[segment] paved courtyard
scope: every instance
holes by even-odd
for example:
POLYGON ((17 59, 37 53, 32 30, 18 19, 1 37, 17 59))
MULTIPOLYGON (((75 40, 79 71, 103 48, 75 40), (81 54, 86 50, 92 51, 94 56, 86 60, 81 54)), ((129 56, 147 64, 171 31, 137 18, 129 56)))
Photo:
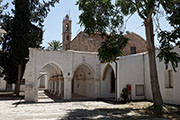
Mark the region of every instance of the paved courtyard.
POLYGON ((166 120, 171 119, 176 120, 180 120, 180 118, 178 114, 170 115, 159 116, 159 117, 147 113, 143 110, 140 108, 146 107, 152 103, 146 102, 134 102, 127 104, 114 104, 98 101, 88 101, 60 102, 55 102, 50 99, 40 99, 38 103, 24 103, 23 101, 17 100, 1 100, 0 103, 0 120, 74 120, 78 119, 82 120, 87 119, 93 119, 114 120, 125 120, 130 119, 134 120, 138 119, 147 120, 166 120))

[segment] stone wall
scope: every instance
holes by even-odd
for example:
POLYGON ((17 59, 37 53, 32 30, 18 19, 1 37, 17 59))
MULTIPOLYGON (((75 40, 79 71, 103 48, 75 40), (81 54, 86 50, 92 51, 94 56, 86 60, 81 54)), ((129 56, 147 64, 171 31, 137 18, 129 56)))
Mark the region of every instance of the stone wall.
POLYGON ((131 47, 136 47, 136 53, 146 52, 147 50, 147 44, 145 40, 141 37, 138 35, 134 33, 129 33, 131 34, 127 34, 124 36, 130 39, 127 45, 124 49, 124 55, 130 55, 131 53, 131 47))
MULTIPOLYGON (((93 35, 93 34, 88 35, 87 33, 81 32, 71 41, 70 46, 70 48, 71 50, 82 51, 97 52, 99 47, 100 47, 102 42, 103 42, 104 38, 102 38, 101 34, 97 34, 93 35)), ((138 35, 134 33, 130 33, 124 36, 130 39, 127 45, 124 49, 124 55, 128 55, 131 54, 131 47, 136 47, 136 53, 139 53, 147 51, 146 41, 141 37, 138 35)))
POLYGON ((102 42, 102 39, 101 35, 98 34, 94 35, 90 35, 90 38, 89 35, 83 32, 81 32, 74 38, 75 39, 71 41, 70 45, 70 49, 72 50, 81 51, 96 52, 98 51, 98 49, 100 46, 102 42))

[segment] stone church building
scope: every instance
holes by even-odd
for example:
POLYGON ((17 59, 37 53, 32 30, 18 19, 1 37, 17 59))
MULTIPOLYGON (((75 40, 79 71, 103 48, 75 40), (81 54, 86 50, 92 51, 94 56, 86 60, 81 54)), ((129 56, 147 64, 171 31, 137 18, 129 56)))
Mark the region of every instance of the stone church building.
MULTIPOLYGON (((102 35, 97 33, 96 34, 92 34, 88 35, 88 34, 84 32, 80 32, 72 41, 71 38, 71 23, 72 21, 70 20, 68 15, 66 15, 64 19, 62 25, 63 23, 63 34, 62 32, 63 48, 65 50, 83 51, 92 52, 97 52, 99 47, 101 46, 101 44, 104 40, 104 38, 102 38, 102 35)), ((126 55, 138 53, 145 52, 147 51, 146 42, 143 38, 138 35, 134 33, 129 33, 124 36, 130 39, 130 40, 127 45, 124 49, 124 55, 126 55)))
MULTIPOLYGON (((53 94, 65 100, 84 99, 97 99, 95 98, 113 99, 117 101, 121 101, 121 94, 123 88, 127 88, 130 92, 130 100, 152 100, 150 81, 149 68, 148 56, 147 52, 146 42, 143 38, 138 35, 134 33, 131 33, 124 35, 130 39, 127 45, 124 49, 124 56, 117 57, 116 63, 101 63, 98 58, 97 51, 103 41, 102 35, 98 34, 91 34, 89 35, 81 31, 75 38, 71 40, 71 21, 68 15, 66 15, 63 21, 63 34, 62 32, 63 40, 63 49, 60 51, 50 51, 30 48, 29 61, 26 66, 24 77, 25 81, 25 100, 28 102, 34 102, 38 101, 38 91, 39 87, 43 87, 53 94)), ((180 92, 177 85, 180 84, 179 78, 180 67, 175 74, 170 66, 168 70, 166 70, 164 64, 159 62, 157 58, 157 65, 159 73, 161 91, 164 101, 168 103, 180 104, 180 98, 177 99, 178 94, 180 97, 180 92)), ((179 49, 175 48, 176 52, 180 53, 179 49)))

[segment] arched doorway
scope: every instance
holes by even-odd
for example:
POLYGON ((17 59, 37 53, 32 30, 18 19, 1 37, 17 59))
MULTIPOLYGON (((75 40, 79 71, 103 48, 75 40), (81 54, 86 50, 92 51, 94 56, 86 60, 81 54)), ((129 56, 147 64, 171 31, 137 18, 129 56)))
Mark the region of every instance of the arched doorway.
POLYGON ((63 72, 59 66, 57 64, 53 63, 49 63, 45 65, 41 70, 39 74, 38 81, 39 91, 41 91, 45 89, 52 94, 57 96, 61 98, 65 97, 64 96, 64 83, 63 72))
POLYGON ((104 98, 111 99, 115 99, 115 88, 116 84, 115 73, 111 65, 109 64, 108 63, 104 69, 102 78, 101 87, 101 96, 104 98))
POLYGON ((96 94, 95 96, 95 86, 94 73, 90 67, 84 64, 81 65, 75 70, 72 82, 72 98, 75 99, 84 99, 95 98, 96 94))

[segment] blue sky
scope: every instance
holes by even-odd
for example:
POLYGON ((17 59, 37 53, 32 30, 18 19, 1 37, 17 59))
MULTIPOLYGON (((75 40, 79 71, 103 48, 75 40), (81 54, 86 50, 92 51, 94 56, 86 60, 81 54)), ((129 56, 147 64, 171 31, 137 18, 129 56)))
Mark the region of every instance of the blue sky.
MULTIPOLYGON (((44 23, 44 31, 45 29, 44 36, 43 45, 41 46, 47 46, 47 43, 52 41, 53 40, 58 40, 62 41, 62 21, 66 14, 70 14, 70 17, 72 21, 72 39, 81 31, 84 29, 78 24, 80 12, 78 9, 78 6, 74 5, 76 4, 76 0, 61 0, 59 4, 56 4, 54 8, 51 8, 51 10, 46 19, 44 23)), ((128 21, 126 25, 126 31, 134 32, 145 38, 145 30, 144 28, 142 19, 136 14, 134 14, 128 21)), ((171 29, 164 18, 163 17, 160 21, 161 27, 163 29, 171 30, 169 29, 171 29)), ((12 0, 4 0, 4 2, 9 2, 12 0)), ((157 46, 158 44, 158 43, 155 36, 156 44, 157 46)))

